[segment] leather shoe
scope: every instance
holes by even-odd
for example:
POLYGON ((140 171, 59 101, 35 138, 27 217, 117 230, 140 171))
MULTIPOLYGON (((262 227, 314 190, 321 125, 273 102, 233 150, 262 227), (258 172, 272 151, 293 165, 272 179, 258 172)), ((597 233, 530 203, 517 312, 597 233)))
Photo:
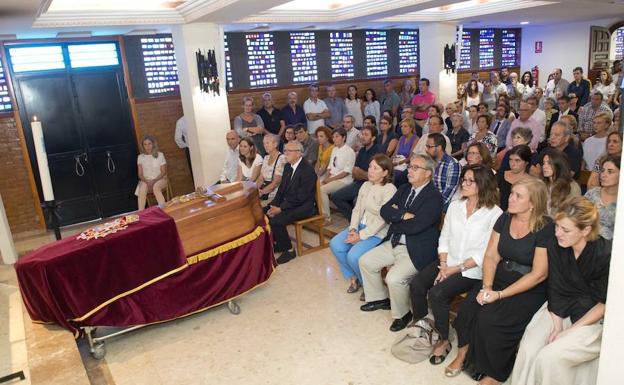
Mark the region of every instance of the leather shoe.
POLYGON ((289 251, 284 251, 278 259, 277 257, 277 263, 280 264, 284 264, 290 261, 296 257, 296 255, 294 251, 292 250, 287 250, 289 251))
POLYGON ((369 302, 361 306, 360 309, 363 311, 374 311, 382 309, 385 310, 390 310, 390 300, 388 299, 383 299, 385 300, 373 301, 369 302))
POLYGON ((405 328, 409 322, 413 317, 411 312, 409 312, 401 318, 397 319, 395 319, 390 327, 390 331, 395 332, 399 331, 405 328))

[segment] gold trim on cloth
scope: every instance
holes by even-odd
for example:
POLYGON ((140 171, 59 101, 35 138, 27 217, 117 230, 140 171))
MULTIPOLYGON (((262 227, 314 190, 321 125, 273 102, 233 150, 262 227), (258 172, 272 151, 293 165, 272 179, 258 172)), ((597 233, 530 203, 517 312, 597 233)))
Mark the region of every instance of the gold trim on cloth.
POLYGON ((255 230, 250 233, 239 238, 221 245, 215 248, 207 250, 203 252, 194 255, 187 258, 187 263, 191 265, 199 262, 216 256, 220 254, 239 247, 253 241, 259 237, 266 230, 261 226, 257 226, 255 230))
POLYGON ((72 319, 72 321, 81 321, 87 318, 104 307, 119 299, 136 292, 148 286, 169 276, 185 269, 188 267, 188 263, 183 265, 160 276, 154 278, 150 280, 135 288, 120 294, 106 301, 90 311, 81 317, 72 319))
MULTIPOLYGON (((84 315, 76 318, 70 320, 76 322, 85 320, 98 311, 117 300, 134 293, 163 279, 187 268, 191 265, 216 256, 222 253, 236 248, 253 241, 259 237, 265 231, 270 234, 270 227, 266 218, 265 227, 257 226, 255 230, 239 238, 217 247, 192 256, 187 258, 187 263, 160 276, 154 278, 144 283, 137 287, 125 292, 121 293, 99 305, 84 315)), ((186 316, 202 311, 233 299, 232 298, 217 304, 215 304, 188 314, 186 316)), ((239 295, 240 296, 260 285, 256 285, 251 289, 239 295)), ((158 323, 167 321, 159 321, 158 323)))

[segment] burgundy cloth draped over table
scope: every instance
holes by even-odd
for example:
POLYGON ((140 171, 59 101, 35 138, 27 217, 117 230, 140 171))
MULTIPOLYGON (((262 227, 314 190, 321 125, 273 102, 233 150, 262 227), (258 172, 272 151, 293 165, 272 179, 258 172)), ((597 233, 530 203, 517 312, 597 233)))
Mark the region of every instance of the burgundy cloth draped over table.
MULTIPOLYGON (((57 323, 75 333, 80 326, 130 326, 170 320, 216 305, 252 289, 269 278, 274 269, 271 237, 263 223, 247 238, 247 242, 192 264, 188 263, 173 219, 157 207, 139 213, 141 219, 124 230, 96 240, 76 240, 75 236, 47 245, 21 258, 15 265, 21 292, 28 312, 34 321, 57 323)), ((214 245, 217 251, 220 245, 214 245)))

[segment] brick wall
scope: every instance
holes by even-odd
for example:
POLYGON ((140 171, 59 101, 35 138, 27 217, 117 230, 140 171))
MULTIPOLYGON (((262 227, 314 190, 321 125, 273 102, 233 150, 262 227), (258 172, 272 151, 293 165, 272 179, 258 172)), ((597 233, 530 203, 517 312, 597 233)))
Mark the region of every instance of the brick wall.
POLYGON ((176 145, 174 140, 175 128, 175 123, 183 114, 181 99, 177 98, 164 98, 152 100, 146 99, 137 102, 137 108, 138 122, 141 136, 150 135, 155 137, 161 150, 165 155, 167 162, 167 169, 169 180, 174 196, 188 193, 194 190, 191 174, 185 154, 185 152, 176 145))
POLYGON ((0 193, 2 197, 7 214, 8 220, 13 234, 40 229, 39 219, 35 210, 35 199, 32 194, 28 178, 28 172, 26 167, 25 160, 22 154, 15 119, 11 116, 0 117, 0 193))

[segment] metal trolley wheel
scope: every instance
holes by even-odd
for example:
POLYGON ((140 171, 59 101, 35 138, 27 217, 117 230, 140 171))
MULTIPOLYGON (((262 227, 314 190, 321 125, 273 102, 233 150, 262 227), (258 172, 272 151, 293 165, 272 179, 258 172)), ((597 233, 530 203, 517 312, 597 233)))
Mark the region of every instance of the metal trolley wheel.
POLYGON ((96 342, 98 343, 94 343, 93 347, 91 347, 90 352, 93 357, 98 360, 100 360, 104 358, 106 354, 106 350, 104 342, 96 342))
POLYGON ((240 314, 240 307, 236 301, 234 300, 230 300, 232 301, 228 301, 227 305, 229 310, 232 314, 236 315, 240 314))

